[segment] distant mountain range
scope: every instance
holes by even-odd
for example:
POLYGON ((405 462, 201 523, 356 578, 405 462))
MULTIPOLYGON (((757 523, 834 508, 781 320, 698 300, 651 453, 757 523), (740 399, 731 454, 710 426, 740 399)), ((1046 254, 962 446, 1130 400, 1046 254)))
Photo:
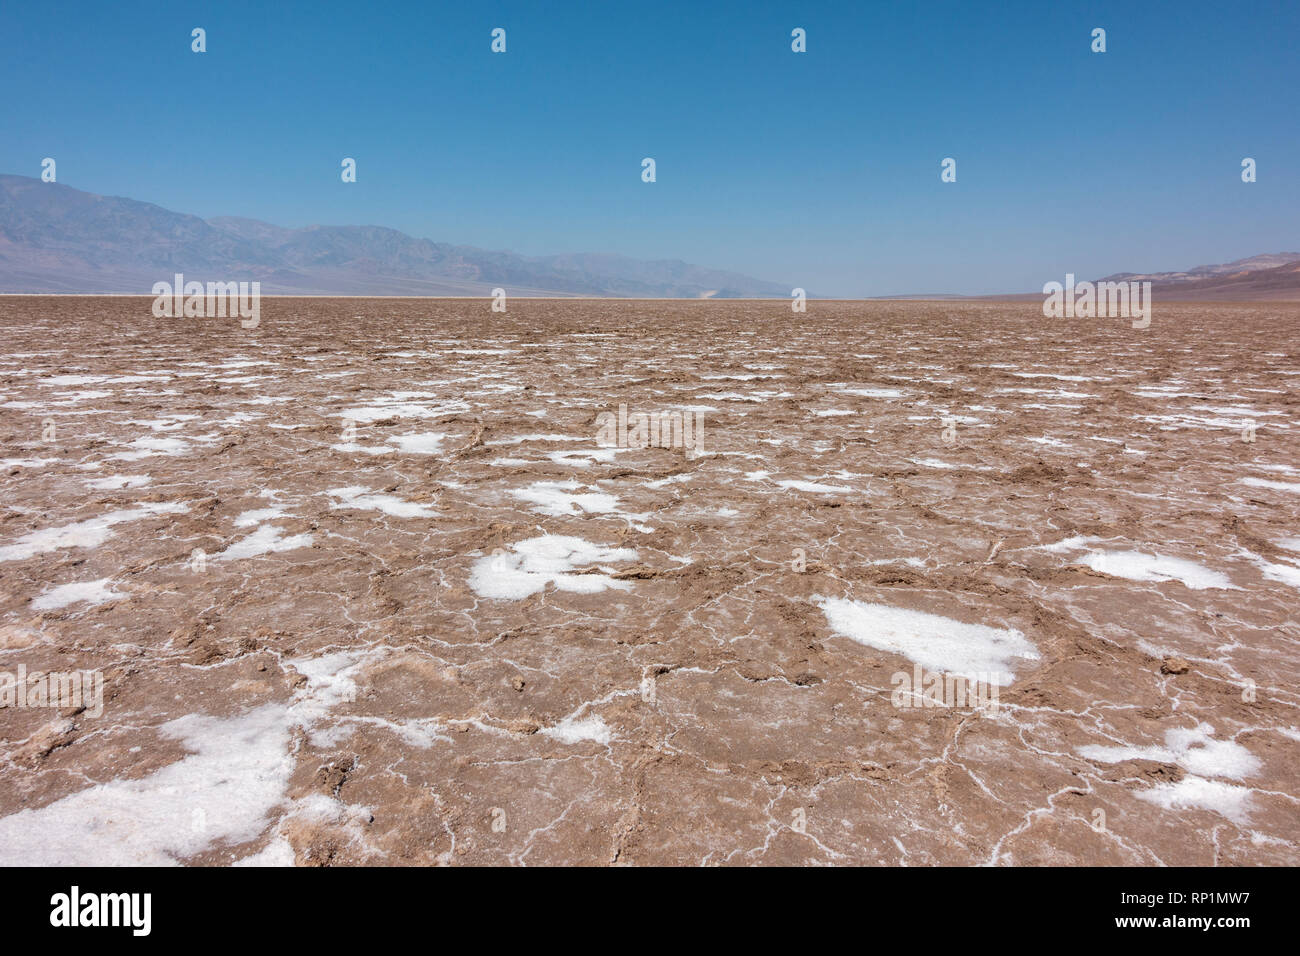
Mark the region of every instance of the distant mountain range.
MULTIPOLYGON (((1118 273, 1090 281, 1099 282, 1152 282, 1152 297, 1165 301, 1300 301, 1300 252, 1283 252, 1258 255, 1224 264, 1204 265, 1180 272, 1136 273, 1118 273)), ((977 296, 933 295, 894 296, 890 298, 923 299, 953 299, 976 298, 987 300, 1042 301, 1042 291, 1035 292, 977 296)), ((1062 281, 1063 276, 1053 276, 1050 281, 1062 281)), ((1075 278, 1080 281, 1088 277, 1080 275, 1075 278)))
POLYGON ((578 254, 532 257, 436 242, 378 226, 310 226, 293 230, 250 219, 223 217, 206 220, 135 200, 101 196, 28 177, 0 174, 0 292, 89 293, 149 293, 153 284, 183 272, 189 281, 259 280, 263 294, 409 295, 489 295, 495 286, 517 295, 660 297, 685 298, 790 297, 792 287, 671 260, 646 261, 610 255, 578 254))
MULTIPOLYGON (((514 295, 685 298, 791 297, 791 286, 671 260, 647 261, 597 253, 531 257, 431 241, 379 226, 312 226, 290 229, 251 219, 222 217, 206 220, 135 200, 102 196, 28 177, 0 174, 0 292, 149 294, 154 282, 171 281, 176 272, 197 281, 260 281, 263 294, 486 296, 497 286, 514 295)), ((1119 273, 1098 281, 1151 281, 1155 297, 1178 300, 1300 300, 1300 252, 1263 254, 1220 265, 1202 265, 1184 272, 1119 273)), ((930 293, 890 298, 961 299, 967 296, 930 293)), ((1041 299, 1036 292, 970 298, 1041 299)))
POLYGON ((1284 252, 1258 255, 1224 264, 1198 266, 1184 272, 1138 273, 1121 273, 1105 277, 1102 281, 1151 281, 1153 294, 1166 298, 1228 301, 1237 300, 1300 300, 1300 252, 1284 252))

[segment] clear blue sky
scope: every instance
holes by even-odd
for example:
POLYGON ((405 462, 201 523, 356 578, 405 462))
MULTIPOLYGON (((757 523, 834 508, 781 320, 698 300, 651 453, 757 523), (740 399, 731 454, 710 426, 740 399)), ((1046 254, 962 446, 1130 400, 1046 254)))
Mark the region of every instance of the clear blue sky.
POLYGON ((0 7, 0 171, 38 176, 42 157, 56 157, 60 182, 93 192, 132 197, 201 216, 242 215, 285 225, 377 223, 431 239, 534 254, 587 251, 685 260, 840 295, 1034 290, 1053 277, 1182 268, 1300 246, 1300 2, 1069 2, 587 2, 241 3, 9 2, 0 7), (1258 183, 1242 184, 1239 164, 1246 155, 1258 161, 1258 183), (208 53, 190 52, 190 29, 206 28, 208 53), (344 156, 358 160, 358 183, 339 181, 344 156), (508 52, 490 53, 490 30, 507 29, 508 52), (957 158, 957 183, 940 182, 940 160, 957 158), (807 29, 808 53, 790 52, 792 28, 807 29), (1106 28, 1108 53, 1090 52, 1090 31, 1106 28), (642 183, 640 161, 656 158, 658 182, 642 183))

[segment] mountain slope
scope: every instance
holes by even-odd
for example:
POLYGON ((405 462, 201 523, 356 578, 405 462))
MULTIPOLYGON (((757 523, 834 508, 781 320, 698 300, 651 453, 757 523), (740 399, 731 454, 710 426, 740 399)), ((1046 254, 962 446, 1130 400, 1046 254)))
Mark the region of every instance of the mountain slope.
POLYGON ((1198 266, 1183 272, 1169 272, 1142 274, 1134 273, 1121 273, 1106 277, 1100 281, 1150 281, 1170 284, 1195 282, 1203 280, 1242 276, 1254 272, 1265 271, 1300 262, 1300 252, 1285 252, 1281 253, 1262 254, 1228 263, 1198 266))
POLYGON ((0 292, 115 292, 147 294, 155 281, 170 281, 176 271, 196 280, 259 280, 264 294, 437 295, 487 295, 497 285, 514 294, 693 298, 697 297, 790 296, 790 287, 672 260, 646 261, 606 255, 580 254, 533 257, 435 242, 377 226, 311 226, 294 230, 245 218, 219 217, 207 220, 122 197, 106 197, 26 177, 0 174, 0 292))

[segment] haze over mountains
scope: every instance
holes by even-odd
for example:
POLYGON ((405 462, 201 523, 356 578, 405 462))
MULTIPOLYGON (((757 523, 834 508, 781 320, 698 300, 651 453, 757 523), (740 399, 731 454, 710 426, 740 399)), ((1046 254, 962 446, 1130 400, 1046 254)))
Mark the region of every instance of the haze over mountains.
POLYGON ((206 220, 126 198, 101 196, 28 177, 0 174, 0 292, 93 293, 148 293, 156 281, 170 281, 177 271, 199 281, 259 280, 264 294, 412 295, 487 295, 498 285, 517 295, 664 297, 790 297, 791 287, 674 260, 646 261, 611 255, 577 254, 530 257, 420 239, 380 226, 311 226, 293 230, 250 219, 223 217, 206 220))
MULTIPOLYGON (((576 254, 530 257, 421 239, 381 226, 311 226, 293 229, 245 218, 217 217, 207 220, 127 198, 106 197, 28 177, 0 174, 0 293, 149 293, 155 281, 171 281, 177 271, 196 281, 258 280, 264 294, 486 296, 497 286, 514 295, 695 298, 790 297, 791 286, 672 260, 639 260, 614 255, 576 254)), ((1203 300, 1300 300, 1300 252, 1261 254, 1221 265, 1201 265, 1183 272, 1117 273, 1102 281, 1152 281, 1154 295, 1165 298, 1203 300)), ((899 296, 899 298, 965 298, 956 294, 899 296)), ((1007 291, 1010 298, 1035 298, 1041 293, 1007 291)), ((943 288, 943 276, 935 275, 935 287, 943 288)))

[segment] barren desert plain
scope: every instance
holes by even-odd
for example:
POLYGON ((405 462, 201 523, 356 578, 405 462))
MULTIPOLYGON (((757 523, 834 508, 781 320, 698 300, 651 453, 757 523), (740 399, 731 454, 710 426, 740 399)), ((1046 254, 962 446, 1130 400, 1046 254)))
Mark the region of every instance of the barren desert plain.
POLYGON ((485 299, 265 298, 254 330, 233 319, 154 319, 149 297, 0 297, 0 671, 12 676, 0 718, 0 862, 28 864, 1300 864, 1300 303, 1156 303, 1149 329, 1118 319, 1044 319, 1039 301, 814 302, 800 315, 787 302, 512 299, 501 314, 485 299), (703 426, 689 449, 597 440, 622 405, 625 415, 678 413, 703 426), (73 672, 99 674, 103 701, 33 707, 14 682, 73 672), (945 694, 899 693, 939 674, 945 694), (953 701, 963 679, 993 693, 953 701))

